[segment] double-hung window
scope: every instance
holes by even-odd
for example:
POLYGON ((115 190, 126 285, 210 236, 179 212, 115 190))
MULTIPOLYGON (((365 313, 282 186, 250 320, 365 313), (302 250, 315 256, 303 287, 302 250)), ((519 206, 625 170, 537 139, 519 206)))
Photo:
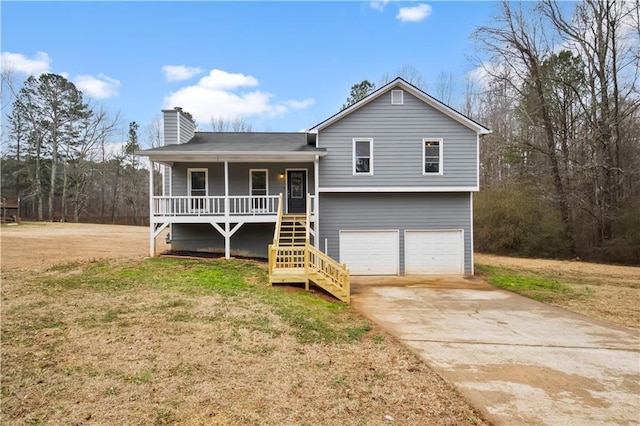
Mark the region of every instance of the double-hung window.
POLYGON ((262 212, 267 210, 268 205, 267 205, 268 185, 268 169, 250 169, 250 195, 252 196, 251 201, 251 208, 253 212, 262 212))
POLYGON ((357 138, 353 140, 353 175, 373 175, 373 139, 369 138, 357 138))
POLYGON ((188 168, 187 172, 188 174, 188 194, 191 198, 190 205, 190 210, 200 212, 206 209, 207 203, 206 197, 208 192, 208 169, 204 168, 188 168))
POLYGON ((423 138, 423 175, 443 174, 443 140, 440 138, 423 138))

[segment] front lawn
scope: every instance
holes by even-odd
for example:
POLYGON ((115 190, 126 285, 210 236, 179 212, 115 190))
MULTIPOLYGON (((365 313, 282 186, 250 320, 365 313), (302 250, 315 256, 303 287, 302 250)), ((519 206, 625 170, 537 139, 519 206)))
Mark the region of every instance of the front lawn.
POLYGON ((268 287, 264 265, 247 261, 210 260, 206 261, 164 258, 132 261, 61 264, 39 273, 3 272, 2 303, 2 420, 8 424, 312 424, 339 425, 401 424, 485 424, 480 416, 451 388, 414 355, 341 302, 319 293, 310 293, 286 286, 268 287))

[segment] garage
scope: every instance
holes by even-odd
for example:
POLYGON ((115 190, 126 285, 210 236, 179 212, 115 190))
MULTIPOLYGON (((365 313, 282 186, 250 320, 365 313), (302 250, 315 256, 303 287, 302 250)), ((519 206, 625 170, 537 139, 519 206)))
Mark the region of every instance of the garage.
POLYGON ((406 230, 405 235, 405 275, 456 275, 464 273, 464 239, 462 230, 406 230))
POLYGON ((399 230, 368 231, 354 230, 341 230, 339 233, 339 242, 340 262, 346 264, 352 275, 399 275, 399 230))

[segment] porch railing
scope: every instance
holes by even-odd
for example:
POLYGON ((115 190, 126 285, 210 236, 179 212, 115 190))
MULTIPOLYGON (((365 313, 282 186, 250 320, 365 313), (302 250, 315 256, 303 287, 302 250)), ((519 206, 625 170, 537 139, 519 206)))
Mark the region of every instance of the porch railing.
MULTIPOLYGON (((194 196, 152 196, 153 210, 153 216, 221 216, 225 215, 225 196, 192 197, 194 196)), ((241 196, 228 196, 228 208, 230 216, 273 215, 277 215, 281 199, 279 195, 257 196, 241 195, 241 196)), ((311 214, 315 214, 316 210, 315 202, 316 198, 313 194, 307 198, 307 203, 310 204, 310 210, 311 214)))
MULTIPOLYGON (((208 216, 225 215, 226 197, 222 196, 194 197, 190 196, 156 196, 152 198, 154 216, 208 216)), ((228 214, 237 216, 241 215, 245 216, 250 215, 276 215, 278 211, 279 199, 279 195, 261 196, 252 196, 245 195, 241 196, 228 196, 228 214)))

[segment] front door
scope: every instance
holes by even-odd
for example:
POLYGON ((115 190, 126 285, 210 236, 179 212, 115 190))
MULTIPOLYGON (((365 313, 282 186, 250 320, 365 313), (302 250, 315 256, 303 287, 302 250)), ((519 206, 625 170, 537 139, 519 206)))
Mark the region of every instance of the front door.
POLYGON ((307 174, 307 170, 287 170, 287 209, 288 213, 306 213, 307 174))

